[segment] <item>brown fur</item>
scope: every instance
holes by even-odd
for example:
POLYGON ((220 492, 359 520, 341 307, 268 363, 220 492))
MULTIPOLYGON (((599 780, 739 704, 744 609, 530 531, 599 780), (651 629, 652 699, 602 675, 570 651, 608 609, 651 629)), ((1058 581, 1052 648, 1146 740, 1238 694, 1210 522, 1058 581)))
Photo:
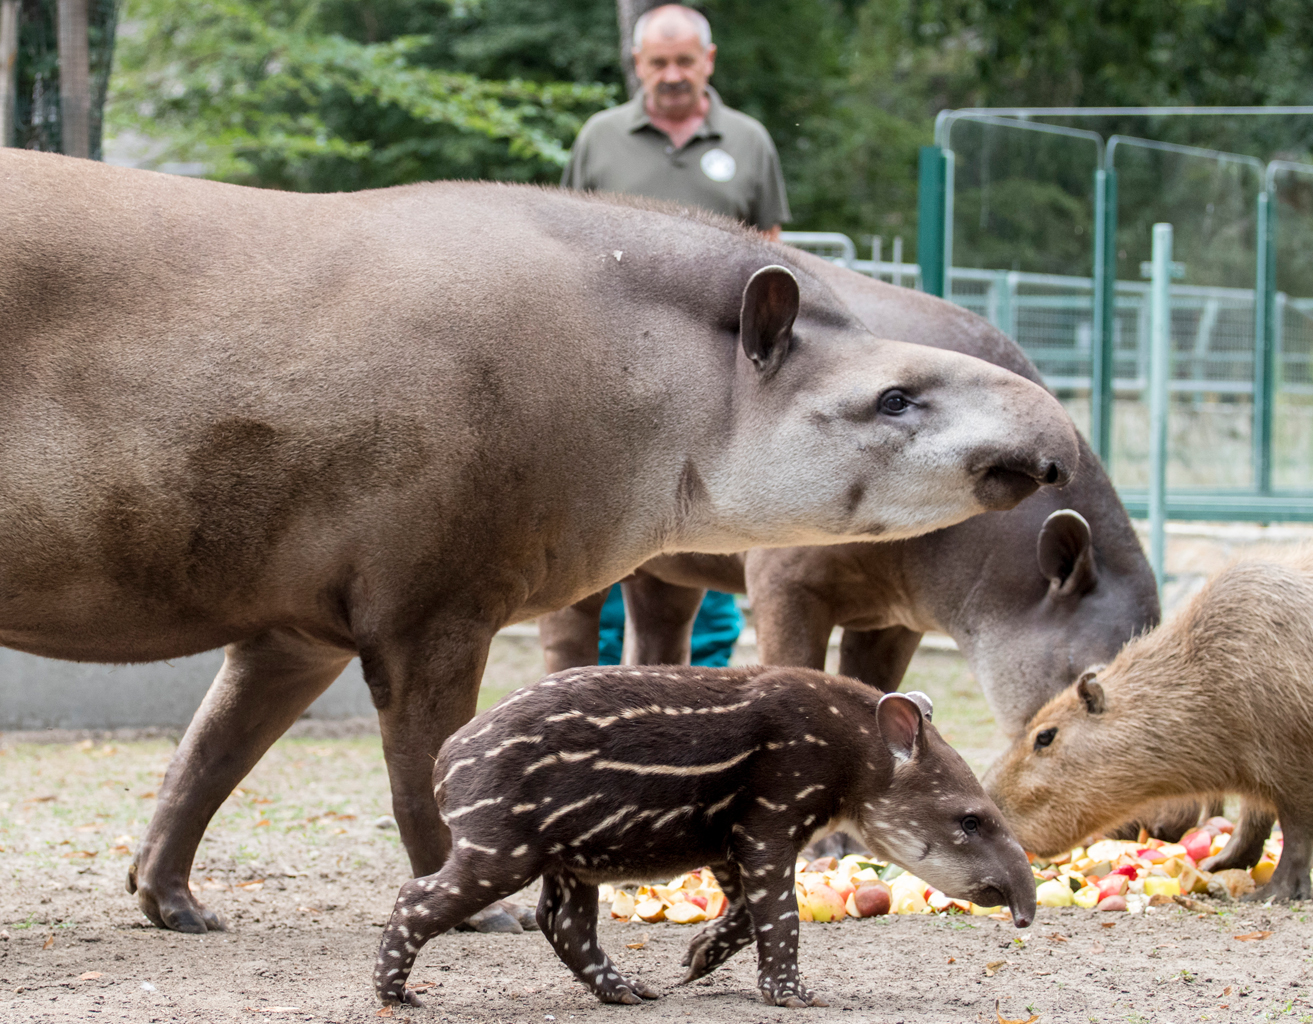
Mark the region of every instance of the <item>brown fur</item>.
POLYGON ((439 753, 433 772, 436 798, 454 838, 453 854, 439 873, 404 884, 382 940, 374 974, 376 991, 385 1002, 411 1001, 405 982, 421 945, 476 910, 543 877, 538 923, 564 963, 603 1001, 633 1003, 658 993, 622 975, 597 944, 597 883, 665 877, 709 864, 729 899, 728 912, 693 939, 685 960, 691 982, 757 940, 760 989, 771 1005, 823 1005, 802 984, 797 971, 798 914, 794 894, 795 859, 813 833, 840 825, 860 833, 875 851, 948 893, 986 905, 1010 904, 1019 928, 1033 919, 1036 893, 1029 863, 969 768, 929 722, 931 703, 923 694, 883 694, 859 683, 803 668, 588 668, 559 673, 518 691, 450 737, 439 753))
POLYGON ((1019 501, 1043 482, 1065 483, 1079 458, 1073 429, 1055 401, 1032 383, 976 360, 877 341, 790 251, 715 218, 535 188, 442 182, 351 194, 311 195, 249 189, 4 148, 0 165, 0 644, 49 657, 116 662, 168 659, 224 645, 226 662, 172 761, 128 882, 155 923, 194 932, 221 925, 187 890, 191 859, 211 814, 262 754, 358 653, 379 714, 395 817, 417 874, 440 866, 448 845, 426 779, 440 742, 472 716, 489 642, 500 626, 572 603, 665 550, 731 551, 754 545, 910 535, 1019 501), (881 414, 877 399, 896 387, 919 402, 901 417, 881 414))
POLYGON ((1024 734, 990 770, 985 784, 1027 848, 1042 855, 1064 850, 1092 832, 1115 825, 1150 802, 1172 797, 1238 794, 1244 799, 1243 825, 1211 868, 1249 866, 1257 857, 1273 812, 1281 819, 1285 844, 1278 870, 1257 898, 1302 898, 1310 895, 1310 854, 1313 850, 1313 546, 1292 553, 1240 560, 1218 574, 1171 621, 1127 645, 1107 667, 1088 675, 1046 704, 1033 718, 1024 734), (1036 742, 1051 729, 1057 730, 1048 746, 1036 742))

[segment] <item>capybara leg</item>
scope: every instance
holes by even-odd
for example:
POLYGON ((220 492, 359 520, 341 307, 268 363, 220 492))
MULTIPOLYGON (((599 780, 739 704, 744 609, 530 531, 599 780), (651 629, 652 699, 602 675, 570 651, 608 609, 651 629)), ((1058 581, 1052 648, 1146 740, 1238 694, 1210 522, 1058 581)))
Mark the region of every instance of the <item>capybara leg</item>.
POLYGON ((625 633, 623 661, 627 664, 657 665, 686 665, 690 663, 693 623, 706 593, 705 589, 681 586, 664 582, 640 571, 621 584, 629 620, 625 633))
POLYGON ((1233 868, 1248 869, 1258 863, 1262 856, 1264 845, 1271 832, 1276 816, 1268 807, 1252 799, 1242 800, 1239 819, 1230 839, 1220 853, 1201 862, 1200 866, 1203 870, 1212 872, 1233 868))
POLYGON ((886 692, 892 692, 898 689, 923 635, 901 626, 872 630, 856 630, 844 627, 840 642, 839 674, 853 678, 886 692))
POLYGON ((733 855, 739 866, 746 904, 758 945, 758 986, 765 1003, 793 1008, 829 1005, 802 985, 797 966, 799 916, 796 903, 794 869, 797 847, 767 837, 769 830, 764 821, 748 819, 734 837, 733 855))
POLYGON ((643 999, 656 999, 660 994, 642 983, 623 977, 600 947, 597 936, 598 891, 596 886, 584 883, 569 873, 543 875, 542 892, 537 911, 538 924, 562 961, 601 1001, 609 1003, 638 1004, 643 999))
POLYGON ((422 1005, 418 997, 404 988, 418 951, 432 938, 446 931, 488 904, 522 888, 533 876, 522 869, 505 874, 510 859, 462 854, 450 859, 436 875, 409 880, 401 886, 397 901, 382 937, 374 975, 375 990, 382 1002, 422 1005))
POLYGON ((1313 895, 1313 886, 1310 881, 1311 856, 1313 852, 1313 830, 1309 827, 1313 818, 1305 807, 1292 811, 1287 807, 1278 808, 1282 829, 1282 851, 1275 870, 1269 882, 1243 899, 1252 901, 1276 900, 1281 901, 1310 899, 1313 895))
POLYGON ((599 645, 600 615, 610 587, 571 605, 538 618, 539 636, 547 673, 553 673, 576 667, 595 665, 598 661, 599 645))
POLYGON ((127 885, 147 917, 158 926, 186 933, 226 929, 223 920, 192 897, 188 884, 194 853, 213 814, 271 745, 335 679, 350 660, 352 652, 312 641, 290 631, 275 631, 227 647, 223 665, 175 752, 160 788, 159 803, 130 868, 127 885))
POLYGON ((722 864, 712 869, 727 899, 725 914, 697 934, 690 943, 681 962, 690 969, 680 983, 686 984, 709 973, 753 941, 754 933, 752 919, 747 910, 742 887, 736 867, 722 864))

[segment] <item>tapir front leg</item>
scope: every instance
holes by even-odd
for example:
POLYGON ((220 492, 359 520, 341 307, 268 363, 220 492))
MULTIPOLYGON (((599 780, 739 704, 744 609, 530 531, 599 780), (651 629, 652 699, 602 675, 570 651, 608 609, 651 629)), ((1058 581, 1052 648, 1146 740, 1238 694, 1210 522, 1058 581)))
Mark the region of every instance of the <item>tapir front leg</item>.
POLYGON ((547 673, 551 674, 571 668, 598 664, 600 623, 601 611, 609 592, 609 587, 572 605, 538 617, 539 636, 547 673))
MULTIPOLYGON (((452 837, 440 818, 433 791, 432 774, 435 757, 446 738, 472 718, 476 710, 478 693, 494 629, 472 624, 463 629, 446 628, 438 636, 425 636, 418 640, 383 642, 362 647, 362 667, 378 712, 391 791, 393 813, 415 877, 432 875, 442 868, 450 852, 452 837)), ((528 908, 512 917, 519 908, 496 904, 470 917, 469 926, 484 932, 519 932, 533 921, 528 908)))
POLYGON ((669 584, 640 571, 622 585, 629 622, 625 633, 624 660, 626 664, 649 665, 688 665, 691 660, 691 644, 694 621, 706 593, 705 589, 669 584))
POLYGON ((222 920, 193 897, 187 885, 196 849, 213 814, 274 741, 286 731, 343 670, 354 652, 308 639, 295 631, 278 630, 226 647, 224 664, 189 726, 166 772, 157 807, 129 871, 127 890, 136 894, 142 911, 158 926, 186 933, 225 929, 222 920))

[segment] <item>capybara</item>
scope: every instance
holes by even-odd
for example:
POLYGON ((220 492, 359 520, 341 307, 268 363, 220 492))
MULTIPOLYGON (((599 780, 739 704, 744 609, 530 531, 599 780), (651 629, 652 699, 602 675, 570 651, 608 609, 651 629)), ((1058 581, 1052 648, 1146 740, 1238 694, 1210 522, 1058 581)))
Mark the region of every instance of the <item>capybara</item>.
POLYGON ((1128 644, 1108 666, 1089 671, 1035 714, 1026 732, 987 773, 986 787, 1028 851, 1048 855, 1068 848, 1092 832, 1117 824, 1148 802, 1169 797, 1239 794, 1243 799, 1241 823, 1223 853, 1202 863, 1206 870, 1252 866, 1258 859, 1275 814, 1280 819, 1285 843, 1277 870, 1251 899, 1297 899, 1310 897, 1310 854, 1313 843, 1313 545, 1287 554, 1238 561, 1219 573, 1171 620, 1128 644))
POLYGON ((603 1002, 638 1003, 659 993, 621 974, 597 944, 598 883, 665 877, 709 864, 729 901, 725 914, 691 940, 686 983, 709 972, 755 939, 758 947, 758 985, 766 1003, 794 1007, 825 1004, 798 978, 795 858, 816 832, 831 828, 855 829, 873 850, 948 893, 986 905, 1010 904, 1016 925, 1026 927, 1035 913, 1035 885, 1024 853, 967 765, 929 723, 931 704, 923 694, 883 694, 863 684, 805 668, 598 667, 569 670, 523 688, 448 738, 434 763, 435 798, 453 839, 451 856, 438 873, 404 883, 384 935, 375 973, 375 987, 384 1002, 418 1002, 404 986, 418 951, 429 939, 542 875, 537 921, 563 962, 603 1002))

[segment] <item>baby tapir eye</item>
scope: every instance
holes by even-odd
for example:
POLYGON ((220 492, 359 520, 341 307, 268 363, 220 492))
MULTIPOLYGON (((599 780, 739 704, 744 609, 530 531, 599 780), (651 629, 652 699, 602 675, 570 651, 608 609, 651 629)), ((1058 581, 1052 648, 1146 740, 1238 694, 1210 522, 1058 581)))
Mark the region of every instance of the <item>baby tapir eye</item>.
POLYGON ((980 824, 979 819, 973 815, 967 815, 962 819, 961 824, 962 831, 969 835, 973 835, 979 833, 980 824))
POLYGON ((1052 727, 1043 730, 1036 735, 1034 742, 1034 749, 1038 751, 1039 749, 1050 746, 1056 735, 1057 731, 1057 727, 1052 727))

